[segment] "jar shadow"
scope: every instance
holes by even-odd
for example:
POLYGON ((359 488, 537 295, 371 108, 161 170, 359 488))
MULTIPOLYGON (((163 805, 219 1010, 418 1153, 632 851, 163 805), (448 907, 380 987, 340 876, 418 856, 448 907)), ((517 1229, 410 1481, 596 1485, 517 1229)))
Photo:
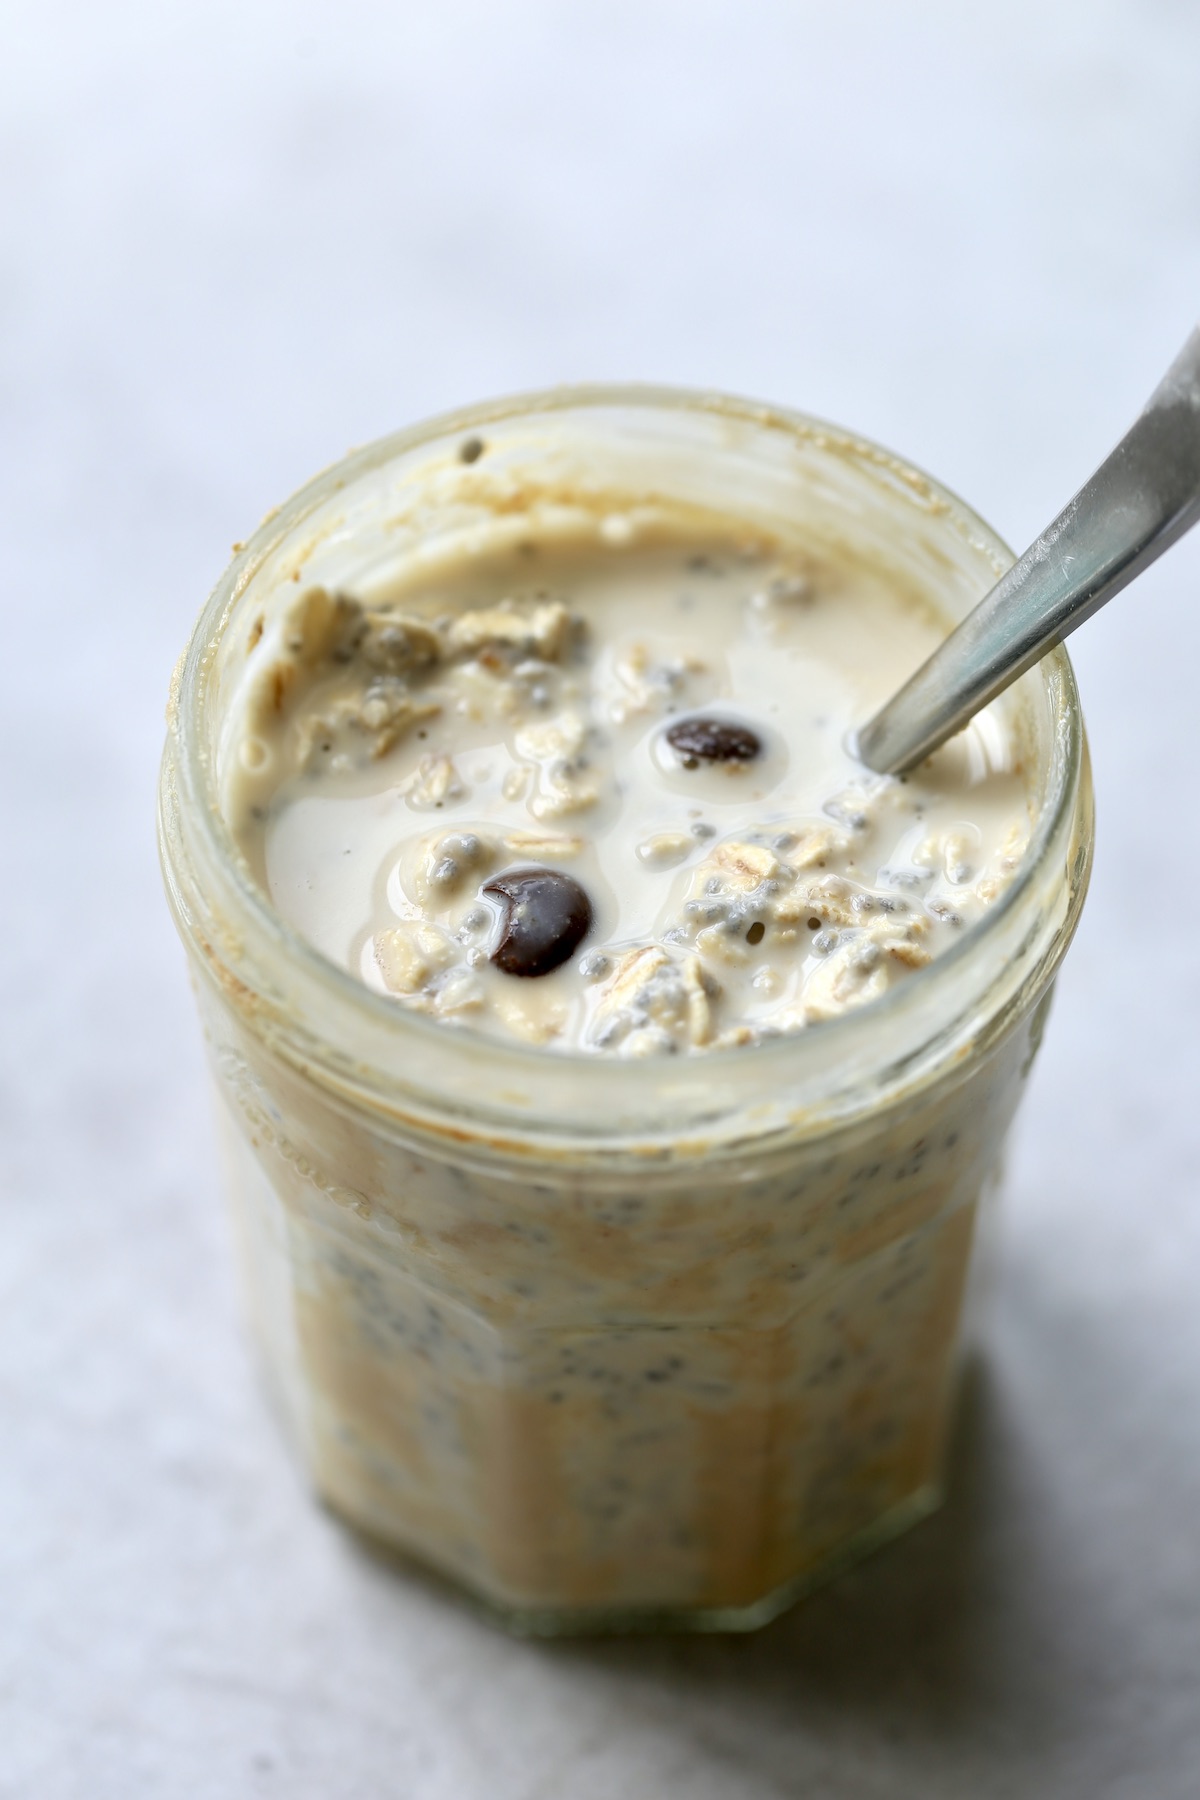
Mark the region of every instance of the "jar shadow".
POLYGON ((807 1711, 867 1718, 884 1737, 970 1729, 994 1707, 1012 1711, 1008 1679, 1020 1667, 1023 1630, 1036 1618, 1036 1572, 1011 1523, 1010 1491, 1020 1465, 1016 1423, 1006 1412, 993 1374, 978 1356, 966 1368, 952 1436, 945 1504, 900 1538, 826 1584, 763 1629, 749 1634, 571 1641, 554 1645, 552 1653, 694 1691, 694 1697, 734 1699, 769 1728, 807 1711))
MULTIPOLYGON (((1037 1567, 1046 1540, 1029 1525, 1038 1504, 1036 1465, 1022 1441, 1020 1421, 987 1363, 977 1356, 966 1368, 952 1437, 946 1502, 932 1517, 808 1597, 756 1633, 527 1640, 513 1650, 582 1677, 623 1731, 671 1736, 682 1770, 737 1769, 738 1795, 794 1793, 820 1772, 862 1770, 866 1763, 903 1773, 906 1758, 933 1747, 966 1777, 985 1760, 1019 1745, 1019 1762, 1045 1755, 1070 1732, 1061 1684, 1054 1676, 1053 1574, 1037 1567)), ((369 1555, 412 1580, 412 1569, 354 1536, 369 1555)))

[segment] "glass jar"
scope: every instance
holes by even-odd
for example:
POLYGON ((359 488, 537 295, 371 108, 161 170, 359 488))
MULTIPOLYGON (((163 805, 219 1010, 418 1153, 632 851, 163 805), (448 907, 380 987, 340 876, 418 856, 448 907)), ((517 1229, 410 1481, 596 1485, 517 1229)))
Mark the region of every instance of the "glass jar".
POLYGON ((1006 546, 959 500, 882 449, 812 419, 722 397, 638 388, 590 388, 488 404, 385 439, 326 471, 264 522, 217 585, 176 674, 161 785, 160 834, 168 894, 190 963, 215 1075, 228 1176, 254 1330, 281 1410, 320 1495, 352 1525, 442 1572, 516 1628, 747 1627, 763 1622, 821 1576, 905 1526, 936 1504, 972 1241, 1084 896, 1093 841, 1090 777, 1075 681, 1061 648, 1001 698, 1032 763, 1036 819, 1029 850, 1009 891, 948 952, 871 1005, 787 1037, 722 1052, 636 1062, 504 1044, 405 1010, 324 959, 278 916, 240 858, 221 812, 237 672, 263 616, 301 578, 350 589, 427 556, 476 549, 540 523, 627 517, 664 500, 874 564, 957 620, 1012 561, 1006 546))

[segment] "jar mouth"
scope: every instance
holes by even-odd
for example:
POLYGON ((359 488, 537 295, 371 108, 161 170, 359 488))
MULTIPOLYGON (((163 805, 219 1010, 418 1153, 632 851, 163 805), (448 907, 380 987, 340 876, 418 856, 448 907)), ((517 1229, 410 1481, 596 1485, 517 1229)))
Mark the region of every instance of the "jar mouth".
MULTIPOLYGON (((751 1108, 754 1093, 790 1095, 791 1112, 832 1101, 838 1088, 860 1082, 867 1066, 884 1063, 870 1048, 888 1040, 887 1070, 918 1069, 953 1016, 961 1028, 963 1008, 950 997, 976 986, 980 1024, 987 1011, 987 980, 964 984, 964 971, 1027 950, 1030 931, 1013 928, 1050 866, 1061 871, 1081 807, 1089 805, 1086 742, 1074 673, 1062 646, 1050 651, 1035 670, 1051 718, 1051 749, 1042 795, 1025 854, 1008 888, 954 944, 879 998, 812 1027, 749 1044, 635 1063, 591 1051, 505 1042, 405 1009, 320 952, 278 912, 243 860, 223 815, 205 717, 215 656, 239 601, 268 557, 330 497, 404 454, 523 418, 626 408, 656 415, 692 415, 776 432, 862 462, 878 478, 949 526, 999 574, 1014 560, 1012 551, 963 500, 908 461, 842 428, 805 414, 723 394, 644 384, 588 384, 506 397, 449 412, 375 441, 314 477, 266 519, 236 553, 203 609, 173 682, 159 830, 169 894, 184 938, 197 939, 197 883, 213 906, 204 946, 254 998, 257 1028, 268 1030, 277 1050, 314 1073, 402 1113, 422 1081, 413 1071, 461 1066, 465 1095, 474 1069, 503 1066, 506 1093, 491 1110, 527 1119, 539 1093, 585 1082, 597 1135, 606 1092, 651 1087, 681 1099, 689 1088, 734 1089, 751 1108), (283 968, 295 976, 316 1017, 295 1013, 275 976, 283 968), (370 1046, 349 1047, 356 1025, 365 1028, 370 1046), (845 1071, 846 1083, 828 1079, 830 1068, 845 1071)), ((1091 850, 1090 813, 1083 822, 1081 859, 1069 908, 1037 963, 1043 986, 1069 940, 1085 891, 1091 850)), ((479 1098, 438 1106, 438 1077, 431 1073, 424 1085, 435 1110, 490 1110, 479 1098)))

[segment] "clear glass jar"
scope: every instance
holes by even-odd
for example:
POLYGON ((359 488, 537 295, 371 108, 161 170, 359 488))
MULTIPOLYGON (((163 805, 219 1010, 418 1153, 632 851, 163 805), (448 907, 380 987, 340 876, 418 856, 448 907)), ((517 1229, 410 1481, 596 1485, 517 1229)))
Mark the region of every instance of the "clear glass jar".
POLYGON ((1017 712, 1035 767, 1037 822, 1014 885, 951 950, 872 1005, 791 1037, 718 1053, 635 1062, 504 1045, 402 1009, 319 956, 278 916, 239 858, 220 809, 234 679, 260 615, 300 578, 348 588, 432 551, 478 546, 537 522, 622 514, 660 497, 870 559, 959 618, 1012 560, 1007 548, 960 501, 880 448, 811 419, 721 397, 637 388, 567 390, 483 406, 385 439, 322 474, 263 524, 219 582, 176 674, 161 785, 160 844, 170 900, 191 966, 219 1094, 228 1175, 254 1327, 279 1404, 319 1492, 346 1521, 438 1569, 517 1628, 744 1627, 761 1623, 828 1571, 892 1534, 935 1505, 975 1221, 1042 1032, 1054 974, 1079 917, 1091 858, 1092 802, 1083 725, 1068 657, 1057 649, 998 703, 1017 712))

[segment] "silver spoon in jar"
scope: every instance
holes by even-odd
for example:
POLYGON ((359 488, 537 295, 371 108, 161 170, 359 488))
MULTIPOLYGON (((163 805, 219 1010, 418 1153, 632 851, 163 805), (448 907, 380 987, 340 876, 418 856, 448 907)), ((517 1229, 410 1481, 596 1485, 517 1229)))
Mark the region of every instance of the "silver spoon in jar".
POLYGON ((900 773, 914 766, 963 726, 979 710, 1136 577, 1200 519, 1200 327, 1192 333, 1131 430, 1069 504, 935 652, 854 737, 857 757, 877 773, 900 773))

